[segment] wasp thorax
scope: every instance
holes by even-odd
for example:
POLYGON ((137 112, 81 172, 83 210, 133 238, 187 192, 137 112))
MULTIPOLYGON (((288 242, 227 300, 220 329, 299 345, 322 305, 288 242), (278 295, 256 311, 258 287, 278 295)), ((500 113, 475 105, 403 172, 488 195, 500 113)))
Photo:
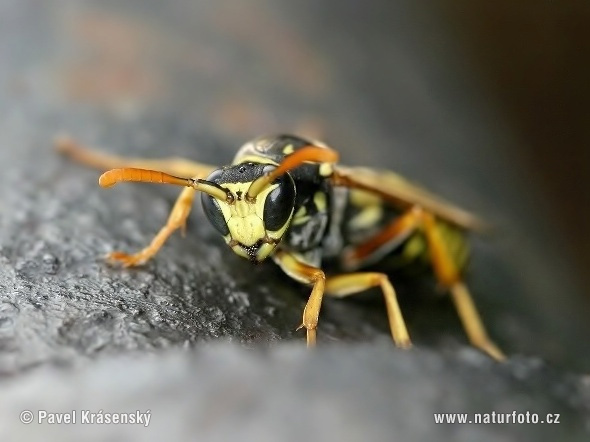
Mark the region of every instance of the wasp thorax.
POLYGON ((254 261, 262 261, 272 252, 289 226, 295 201, 295 185, 289 174, 282 175, 262 189, 253 201, 245 197, 251 185, 256 179, 274 169, 275 165, 247 162, 214 171, 206 180, 218 184, 231 193, 232 197, 229 201, 222 201, 206 194, 202 194, 202 201, 205 213, 214 228, 221 233, 234 252, 241 256, 254 261))

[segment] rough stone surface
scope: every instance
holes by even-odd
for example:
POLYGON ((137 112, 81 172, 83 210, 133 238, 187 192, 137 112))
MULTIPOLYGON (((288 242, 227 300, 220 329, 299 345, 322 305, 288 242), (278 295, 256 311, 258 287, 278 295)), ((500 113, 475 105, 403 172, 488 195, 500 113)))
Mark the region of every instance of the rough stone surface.
POLYGON ((177 350, 148 355, 135 354, 84 363, 75 370, 50 365, 5 383, 0 408, 0 435, 4 441, 16 433, 23 440, 133 440, 206 440, 289 441, 310 440, 376 441, 397 440, 424 441, 449 440, 456 441, 587 440, 590 384, 580 378, 556 372, 537 358, 515 358, 501 367, 470 348, 443 357, 439 352, 418 349, 409 353, 391 349, 389 343, 381 341, 370 345, 336 346, 313 354, 294 344, 280 346, 267 353, 218 344, 196 351, 177 350), (475 420, 475 413, 506 413, 531 411, 544 419, 547 413, 559 414, 560 425, 434 424, 434 413, 453 413, 459 410, 475 420), (82 410, 107 413, 138 410, 151 413, 150 426, 82 424, 82 410), (23 410, 79 410, 76 425, 20 424, 17 416, 23 410))
POLYGON ((301 440, 306 434, 332 440, 588 440, 590 390, 587 373, 590 361, 587 345, 588 327, 581 292, 560 253, 560 237, 544 216, 543 200, 510 149, 518 145, 479 93, 473 78, 456 66, 460 56, 433 15, 396 1, 360 10, 351 2, 305 2, 296 7, 266 1, 205 3, 177 2, 167 9, 150 2, 68 2, 0 1, 0 306, 1 440, 48 439, 64 440, 193 439, 301 440), (149 185, 122 185, 106 192, 96 186, 97 173, 72 164, 53 154, 50 140, 64 130, 86 142, 120 154, 146 157, 183 156, 217 164, 229 163, 239 144, 263 132, 292 132, 323 137, 342 152, 343 162, 398 170, 483 215, 497 227, 494 236, 474 238, 473 260, 468 280, 491 334, 512 358, 504 365, 497 365, 468 347, 448 298, 438 295, 430 282, 394 279, 416 348, 409 352, 396 351, 389 342, 383 300, 374 292, 347 301, 325 300, 319 328, 320 352, 309 353, 303 350, 304 333, 295 331, 309 290, 289 280, 269 262, 255 267, 231 253, 195 206, 186 237, 173 236, 155 259, 140 269, 125 270, 108 267, 101 258, 114 249, 135 250, 145 245, 164 222, 177 190, 149 185), (154 423, 149 428, 21 425, 17 414, 24 409, 53 411, 83 409, 108 412, 151 409, 154 423), (434 425, 433 413, 457 412, 474 413, 506 412, 561 413, 561 425, 434 425), (325 20, 332 20, 333 27, 326 33, 325 20))

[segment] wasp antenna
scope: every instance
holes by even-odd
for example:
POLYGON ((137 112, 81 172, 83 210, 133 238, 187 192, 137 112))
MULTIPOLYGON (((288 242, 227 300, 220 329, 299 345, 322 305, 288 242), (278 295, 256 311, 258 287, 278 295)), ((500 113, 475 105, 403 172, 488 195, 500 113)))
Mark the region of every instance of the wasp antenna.
POLYGON ((102 187, 110 187, 120 182, 144 182, 151 183, 168 184, 194 188, 196 190, 204 192, 217 199, 224 201, 230 201, 232 198, 229 191, 214 183, 205 180, 188 178, 181 178, 158 171, 135 168, 122 168, 110 170, 102 174, 99 179, 99 185, 102 187))
POLYGON ((287 156, 276 169, 271 172, 260 177, 251 184, 245 197, 249 200, 254 200, 256 197, 266 186, 285 173, 300 166, 305 162, 330 163, 334 163, 338 161, 339 155, 335 150, 328 148, 312 145, 308 145, 287 156))
POLYGON ((191 186, 191 180, 183 178, 176 177, 162 172, 144 169, 132 168, 122 168, 118 169, 112 169, 102 174, 99 179, 99 185, 102 187, 110 187, 120 182, 143 182, 169 184, 184 186, 191 186))

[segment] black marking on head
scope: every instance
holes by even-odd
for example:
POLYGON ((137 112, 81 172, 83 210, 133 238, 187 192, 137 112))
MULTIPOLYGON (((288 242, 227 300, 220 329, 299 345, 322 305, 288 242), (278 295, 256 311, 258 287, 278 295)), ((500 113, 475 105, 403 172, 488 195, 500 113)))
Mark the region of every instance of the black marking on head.
POLYGON ((207 177, 207 181, 210 181, 222 185, 225 183, 242 183, 251 182, 263 175, 266 171, 265 168, 270 166, 267 164, 251 162, 247 162, 236 165, 223 167, 222 169, 217 169, 207 177))
POLYGON ((260 248, 264 242, 263 240, 258 240, 256 243, 250 246, 247 246, 241 243, 238 243, 241 248, 246 252, 249 258, 249 261, 258 263, 257 256, 257 254, 260 248))

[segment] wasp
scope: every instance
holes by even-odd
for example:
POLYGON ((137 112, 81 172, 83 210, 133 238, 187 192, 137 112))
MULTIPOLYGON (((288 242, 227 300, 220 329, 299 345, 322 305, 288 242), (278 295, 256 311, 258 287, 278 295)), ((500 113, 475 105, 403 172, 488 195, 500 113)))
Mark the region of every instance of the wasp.
POLYGON ((419 260, 429 264, 438 283, 450 294, 470 343, 498 361, 506 358, 489 337, 462 276, 468 255, 466 232, 481 229, 483 224, 477 217, 392 172, 359 167, 348 167, 338 164, 339 154, 322 142, 308 140, 292 135, 261 136, 241 146, 230 165, 217 167, 179 158, 151 159, 125 158, 100 152, 86 147, 67 137, 58 138, 57 149, 79 163, 107 171, 100 176, 99 186, 109 187, 121 182, 143 182, 169 184, 184 187, 173 207, 167 221, 148 246, 133 255, 115 250, 107 256, 108 262, 128 267, 139 266, 152 258, 176 230, 184 231, 196 194, 200 192, 202 207, 207 218, 234 253, 257 264, 270 257, 289 277, 312 287, 299 329, 306 328, 307 346, 315 346, 317 324, 324 295, 343 298, 378 286, 384 297, 392 337, 396 346, 408 349, 412 344, 397 299, 395 290, 387 274, 364 270, 367 266, 387 257, 396 256, 404 266, 419 260), (344 273, 327 276, 321 265, 329 260, 337 260, 344 273))

